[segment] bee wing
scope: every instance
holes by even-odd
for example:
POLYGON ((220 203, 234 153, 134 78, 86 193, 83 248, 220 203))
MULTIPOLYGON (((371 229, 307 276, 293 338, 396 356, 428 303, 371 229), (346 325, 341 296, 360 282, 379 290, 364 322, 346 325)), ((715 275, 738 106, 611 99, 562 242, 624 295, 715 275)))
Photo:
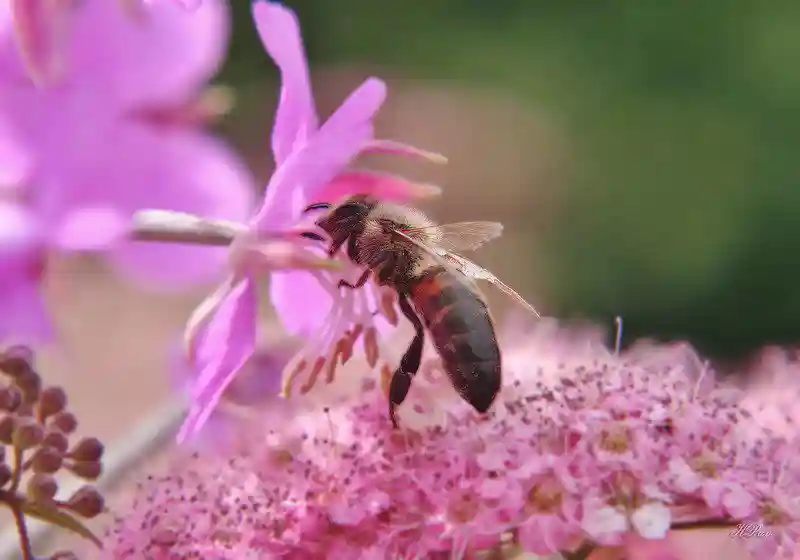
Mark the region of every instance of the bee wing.
POLYGON ((475 250, 490 241, 500 236, 503 230, 502 224, 497 222, 489 222, 475 221, 473 222, 461 222, 404 229, 403 232, 412 237, 419 239, 430 239, 432 243, 448 252, 458 252, 475 250))
POLYGON ((481 292, 474 281, 481 280, 488 282, 540 318, 539 312, 520 295, 514 290, 486 269, 465 258, 453 252, 448 251, 443 248, 431 245, 407 235, 403 230, 396 233, 413 243, 439 263, 456 273, 456 277, 460 278, 466 285, 480 294, 481 292))

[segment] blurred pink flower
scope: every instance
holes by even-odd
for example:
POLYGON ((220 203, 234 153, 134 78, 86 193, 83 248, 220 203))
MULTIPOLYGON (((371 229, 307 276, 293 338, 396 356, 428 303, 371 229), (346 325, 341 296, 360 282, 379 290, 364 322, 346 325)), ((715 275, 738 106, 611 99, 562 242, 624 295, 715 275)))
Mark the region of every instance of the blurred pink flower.
MULTIPOLYGON (((75 13, 80 0, 8 0, 9 11, 5 16, 13 26, 13 35, 20 58, 31 79, 38 85, 43 86, 52 85, 64 77, 70 58, 75 13)), ((150 16, 150 11, 144 13, 143 9, 154 10, 170 9, 169 5, 178 6, 193 11, 200 7, 202 0, 117 0, 121 10, 135 16, 150 16)), ((143 23, 141 19, 135 23, 143 23)))
MULTIPOLYGON (((210 2, 190 16, 169 7, 154 6, 147 21, 137 22, 126 18, 113 3, 104 0, 27 2, 18 0, 0 5, 0 31, 7 39, 0 50, 0 154, 4 176, 1 196, 37 230, 37 262, 45 262, 48 251, 108 251, 111 262, 130 279, 163 289, 216 280, 228 253, 224 250, 126 241, 132 214, 139 209, 153 207, 199 213, 211 218, 244 219, 252 209, 254 187, 248 170, 227 145, 203 130, 204 118, 215 113, 203 89, 222 62, 231 18, 225 2, 210 2), (44 40, 51 35, 36 35, 37 26, 69 26, 57 47, 64 59, 45 87, 36 87, 29 77, 25 61, 12 44, 12 14, 31 26, 33 36, 18 38, 22 41, 44 40)), ((15 300, 17 315, 26 315, 24 302, 40 300, 33 295, 43 277, 27 270, 12 281, 10 272, 6 281, 32 297, 15 300)), ((0 259, 18 259, 16 247, 2 247, 12 253, 0 259)), ((41 305, 30 307, 31 317, 40 317, 41 305)), ((47 57, 36 50, 24 51, 30 56, 47 57)))
POLYGON ((275 247, 275 238, 293 239, 298 252, 287 251, 283 269, 315 268, 320 263, 327 263, 324 252, 320 250, 317 264, 303 259, 301 250, 309 241, 297 236, 303 230, 303 209, 311 203, 363 192, 379 193, 388 198, 408 198, 433 191, 393 177, 366 172, 350 173, 345 169, 355 157, 366 151, 387 151, 415 155, 429 155, 400 144, 374 141, 372 120, 383 103, 386 93, 385 84, 376 78, 369 78, 350 95, 322 126, 318 124, 298 21, 290 10, 276 3, 258 1, 253 4, 253 14, 264 46, 281 71, 281 94, 272 137, 272 146, 276 168, 267 186, 264 200, 248 227, 233 244, 231 251, 231 276, 196 311, 187 330, 190 359, 199 373, 191 390, 192 409, 179 435, 179 441, 194 435, 201 429, 226 387, 254 351, 257 325, 256 277, 267 271, 272 272, 272 300, 284 325, 292 331, 303 330, 304 322, 312 321, 317 325, 331 307, 332 288, 320 289, 320 274, 276 272, 275 259, 266 258, 265 247, 275 247))
MULTIPOLYGON (((224 2, 210 2, 189 17, 173 8, 155 6, 146 22, 129 21, 111 1, 89 0, 79 3, 57 2, 59 12, 70 18, 69 33, 62 46, 66 59, 63 73, 50 87, 37 88, 30 82, 21 59, 8 43, 0 51, 2 116, 32 154, 33 163, 27 178, 25 200, 35 198, 47 206, 48 226, 53 228, 52 243, 65 250, 95 250, 108 248, 129 227, 130 217, 138 209, 152 207, 185 211, 226 219, 243 219, 252 208, 252 180, 246 167, 224 143, 203 131, 197 124, 170 120, 169 115, 183 113, 203 99, 202 89, 221 64, 226 46, 230 15, 224 2)), ((205 282, 217 277, 226 251, 169 245, 157 246, 120 242, 109 257, 132 278, 157 285, 205 282)), ((8 4, 0 8, 6 37, 10 39, 12 30, 8 4)), ((41 9, 52 5, 43 1, 41 9)))
POLYGON ((119 0, 123 2, 137 1, 149 7, 149 6, 166 3, 170 3, 175 4, 187 9, 193 10, 198 8, 203 2, 203 0, 119 0))
POLYGON ((543 322, 516 343, 501 341, 506 360, 504 389, 488 417, 480 417, 455 394, 434 355, 428 358, 399 414, 404 431, 393 430, 385 413, 386 395, 364 364, 348 363, 351 393, 344 405, 307 408, 297 399, 287 422, 245 423, 240 432, 253 434, 234 456, 202 454, 148 484, 132 511, 126 511, 106 543, 109 557, 134 549, 158 556, 198 554, 223 559, 247 556, 293 558, 473 558, 480 551, 501 547, 544 554, 577 549, 584 542, 596 543, 593 559, 647 558, 686 559, 682 536, 688 528, 727 523, 730 543, 751 549, 756 560, 792 559, 800 513, 796 509, 800 488, 800 460, 795 441, 756 426, 741 405, 743 393, 720 383, 698 360, 686 360, 685 348, 641 348, 620 357, 591 341, 543 322), (679 456, 697 477, 723 481, 713 493, 679 479, 667 466, 679 456), (761 523, 760 537, 735 539, 738 523, 761 523))

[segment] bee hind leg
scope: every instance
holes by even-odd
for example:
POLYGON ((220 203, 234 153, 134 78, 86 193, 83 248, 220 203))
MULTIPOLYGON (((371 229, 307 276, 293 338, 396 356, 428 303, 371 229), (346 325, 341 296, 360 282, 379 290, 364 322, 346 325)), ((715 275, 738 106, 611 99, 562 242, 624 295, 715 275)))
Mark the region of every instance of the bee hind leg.
POLYGON ((402 312, 415 328, 415 335, 410 345, 402 358, 399 366, 392 376, 389 388, 389 415, 394 428, 398 428, 395 411, 396 407, 403 403, 410 389, 412 380, 418 371, 421 363, 424 340, 424 330, 422 322, 411 306, 406 296, 400 296, 399 305, 402 312))

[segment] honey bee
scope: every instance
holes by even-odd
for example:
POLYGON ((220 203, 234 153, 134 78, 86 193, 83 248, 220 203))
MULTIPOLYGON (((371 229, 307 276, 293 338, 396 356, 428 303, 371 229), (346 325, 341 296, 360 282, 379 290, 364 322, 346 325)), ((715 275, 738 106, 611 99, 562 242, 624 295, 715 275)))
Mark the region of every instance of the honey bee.
MULTIPOLYGON (((328 254, 332 257, 343 247, 352 263, 365 269, 355 284, 340 280, 339 288, 357 289, 362 288, 371 276, 379 286, 386 286, 396 291, 400 310, 415 328, 415 335, 392 376, 389 387, 389 415, 394 427, 398 427, 395 409, 404 402, 421 362, 426 330, 430 336, 451 382, 462 398, 481 414, 488 411, 502 386, 501 359, 493 319, 475 280, 483 280, 492 284, 538 317, 538 312, 518 294, 488 271, 457 253, 472 250, 501 235, 503 225, 493 222, 466 222, 437 225, 415 209, 383 202, 367 194, 349 198, 341 204, 318 203, 308 206, 305 211, 327 211, 316 225, 329 236, 328 254)), ((306 231, 304 237, 324 241, 321 235, 306 231)))

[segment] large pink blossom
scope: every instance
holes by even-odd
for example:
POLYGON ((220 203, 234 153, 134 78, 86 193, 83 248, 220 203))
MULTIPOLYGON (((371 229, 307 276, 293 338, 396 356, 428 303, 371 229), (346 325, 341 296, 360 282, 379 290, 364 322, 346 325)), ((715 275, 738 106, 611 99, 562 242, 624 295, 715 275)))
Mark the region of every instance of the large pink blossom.
MULTIPOLYGON (((146 21, 134 21, 124 15, 112 1, 90 0, 79 2, 3 3, 0 7, 0 129, 4 172, 15 184, 0 195, 42 229, 39 260, 45 262, 48 251, 108 251, 112 263, 129 278, 162 289, 217 279, 227 254, 224 250, 168 245, 143 244, 125 241, 133 213, 151 207, 198 213, 212 218, 243 219, 251 209, 254 188, 248 169, 224 142, 204 131, 205 119, 212 112, 204 87, 222 63, 231 18, 225 2, 210 2, 189 15, 174 7, 154 6, 146 21), (15 44, 11 10, 22 5, 56 11, 47 18, 32 17, 29 25, 65 26, 59 45, 59 69, 46 84, 35 85, 15 44), (13 154, 14 165, 5 166, 13 154)), ((43 279, 29 271, 18 281, 36 287, 43 279)))
MULTIPOLYGON (((266 187, 265 197, 254 217, 241 231, 232 245, 230 277, 197 309, 187 330, 190 358, 197 371, 196 381, 190 392, 192 407, 178 439, 190 437, 200 430, 227 386, 253 353, 258 326, 257 313, 256 280, 271 271, 272 300, 285 326, 292 332, 308 332, 309 324, 318 325, 331 308, 334 289, 320 290, 320 274, 273 271, 265 259, 265 242, 282 238, 301 246, 307 241, 297 236, 304 227, 313 227, 313 223, 304 220, 303 210, 308 204, 322 200, 337 200, 349 194, 372 193, 388 198, 408 198, 432 191, 394 177, 363 171, 350 171, 346 168, 359 154, 369 151, 398 152, 410 155, 427 155, 402 145, 374 140, 372 120, 385 100, 387 86, 377 78, 366 79, 322 125, 318 123, 298 21, 291 11, 277 3, 258 1, 253 4, 253 14, 262 42, 281 72, 281 93, 272 136, 272 148, 276 168, 266 187)), ((310 261, 291 263, 288 255, 285 269, 315 267, 310 261)), ((319 263, 329 264, 321 251, 319 263)), ((336 281, 326 276, 327 283, 336 281)))
POLYGON ((799 525, 800 467, 796 436, 790 439, 755 424, 739 389, 721 384, 688 347, 641 345, 621 356, 607 350, 599 341, 545 321, 523 336, 500 341, 505 355, 504 388, 488 417, 477 416, 450 387, 435 355, 428 357, 399 413, 403 431, 393 430, 387 417, 385 387, 361 358, 346 365, 347 399, 340 401, 320 387, 293 401, 293 414, 280 424, 253 416, 241 428, 241 445, 233 455, 197 454, 144 486, 133 509, 125 509, 107 541, 109 558, 135 548, 155 558, 199 554, 222 559, 252 556, 263 558, 473 558, 492 549, 547 554, 594 546, 593 559, 649 558, 684 559, 682 538, 687 527, 723 525, 732 543, 751 550, 756 560, 792 559, 799 525), (758 538, 743 538, 735 529, 740 522, 762 527, 758 538))

